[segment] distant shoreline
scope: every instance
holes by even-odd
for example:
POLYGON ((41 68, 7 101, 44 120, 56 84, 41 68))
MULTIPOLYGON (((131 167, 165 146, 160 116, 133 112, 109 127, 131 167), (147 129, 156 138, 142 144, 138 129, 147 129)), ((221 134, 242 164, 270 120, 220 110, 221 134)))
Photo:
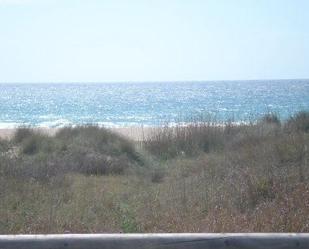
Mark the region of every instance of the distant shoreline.
MULTIPOLYGON (((228 123, 226 122, 213 122, 198 122, 178 123, 174 123, 162 125, 144 126, 140 125, 130 126, 117 126, 113 127, 105 126, 98 126, 102 128, 105 128, 123 136, 134 141, 143 141, 160 130, 166 128, 187 127, 191 125, 195 125, 204 123, 204 124, 212 126, 223 127, 228 123)), ((72 126, 50 127, 24 126, 26 127, 32 129, 36 131, 50 136, 54 136, 57 132, 63 128, 70 127, 75 127, 79 125, 74 125, 72 126)), ((0 128, 0 139, 6 139, 10 140, 14 135, 14 134, 19 127, 9 127, 5 128, 0 128)), ((249 124, 249 122, 232 122, 233 126, 244 125, 249 124)), ((92 124, 95 125, 97 124, 92 124)))
POLYGON ((215 128, 215 127, 224 129, 231 126, 236 127, 264 124, 271 125, 285 125, 292 121, 296 119, 301 120, 298 122, 305 122, 308 112, 301 112, 290 116, 290 118, 283 123, 276 114, 269 113, 264 116, 258 120, 249 122, 239 122, 227 121, 223 122, 211 120, 205 121, 195 121, 183 123, 168 123, 160 125, 149 126, 137 125, 134 126, 112 127, 101 125, 94 124, 78 125, 79 124, 55 127, 48 127, 26 126, 0 128, 0 139, 4 139, 8 140, 12 139, 16 131, 20 128, 25 127, 33 130, 36 132, 44 134, 50 136, 54 136, 60 130, 64 128, 72 128, 80 126, 98 126, 96 127, 107 129, 124 137, 133 141, 144 141, 163 131, 164 132, 166 128, 176 134, 179 128, 182 129, 182 128, 190 130, 190 127, 211 127, 215 128))

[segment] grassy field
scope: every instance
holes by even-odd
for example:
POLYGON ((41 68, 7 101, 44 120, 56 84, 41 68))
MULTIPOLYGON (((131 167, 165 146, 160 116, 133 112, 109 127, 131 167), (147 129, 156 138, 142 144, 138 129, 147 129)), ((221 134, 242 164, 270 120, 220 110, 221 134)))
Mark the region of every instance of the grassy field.
POLYGON ((309 112, 300 112, 283 123, 274 114, 267 115, 255 123, 243 125, 234 125, 230 122, 215 126, 212 122, 193 122, 189 126, 163 127, 142 143, 131 141, 106 129, 90 126, 62 129, 53 137, 36 132, 29 128, 19 128, 12 140, 0 140, 0 234, 35 233, 75 233, 118 232, 128 233, 137 232, 309 232, 309 112))

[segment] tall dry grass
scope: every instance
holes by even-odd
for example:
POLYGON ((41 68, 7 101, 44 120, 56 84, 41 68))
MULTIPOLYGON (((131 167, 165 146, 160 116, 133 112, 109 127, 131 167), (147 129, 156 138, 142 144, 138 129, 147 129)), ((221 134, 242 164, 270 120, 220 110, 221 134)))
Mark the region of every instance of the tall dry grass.
POLYGON ((0 233, 53 233, 76 232, 309 232, 309 168, 308 164, 309 152, 308 113, 299 113, 283 123, 273 114, 264 117, 257 123, 245 125, 234 125, 230 122, 223 125, 214 125, 210 122, 196 122, 186 127, 179 126, 157 130, 141 147, 107 130, 94 127, 65 128, 52 138, 26 129, 18 131, 12 141, 0 141, 0 233))

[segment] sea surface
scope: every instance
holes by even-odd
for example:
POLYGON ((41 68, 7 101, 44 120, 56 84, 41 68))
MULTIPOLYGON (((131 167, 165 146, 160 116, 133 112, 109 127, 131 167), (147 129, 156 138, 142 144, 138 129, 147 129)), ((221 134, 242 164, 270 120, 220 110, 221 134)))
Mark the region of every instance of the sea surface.
POLYGON ((309 110, 309 80, 264 80, 260 81, 223 81, 189 82, 117 83, 53 83, 45 84, 13 83, 0 84, 0 128, 8 128, 20 126, 59 127, 68 125, 89 124, 95 124, 107 126, 150 126, 190 122, 194 119, 207 118, 218 121, 224 121, 229 119, 235 122, 243 122, 254 121, 267 113, 276 113, 283 120, 299 111, 309 110))

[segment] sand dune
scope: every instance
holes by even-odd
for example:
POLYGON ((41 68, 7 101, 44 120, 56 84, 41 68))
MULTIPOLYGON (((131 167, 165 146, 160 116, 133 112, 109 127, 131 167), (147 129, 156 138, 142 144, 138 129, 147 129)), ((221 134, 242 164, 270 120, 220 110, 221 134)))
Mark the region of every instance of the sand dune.
MULTIPOLYGON (((111 128, 107 128, 123 136, 133 140, 136 141, 142 141, 149 137, 151 133, 152 133, 158 128, 150 127, 131 127, 111 128)), ((0 129, 0 138, 5 139, 11 139, 14 135, 16 129, 12 128, 8 128, 4 129, 0 129)), ((53 136, 61 128, 46 128, 41 127, 39 128, 33 128, 36 130, 45 134, 53 136)))

